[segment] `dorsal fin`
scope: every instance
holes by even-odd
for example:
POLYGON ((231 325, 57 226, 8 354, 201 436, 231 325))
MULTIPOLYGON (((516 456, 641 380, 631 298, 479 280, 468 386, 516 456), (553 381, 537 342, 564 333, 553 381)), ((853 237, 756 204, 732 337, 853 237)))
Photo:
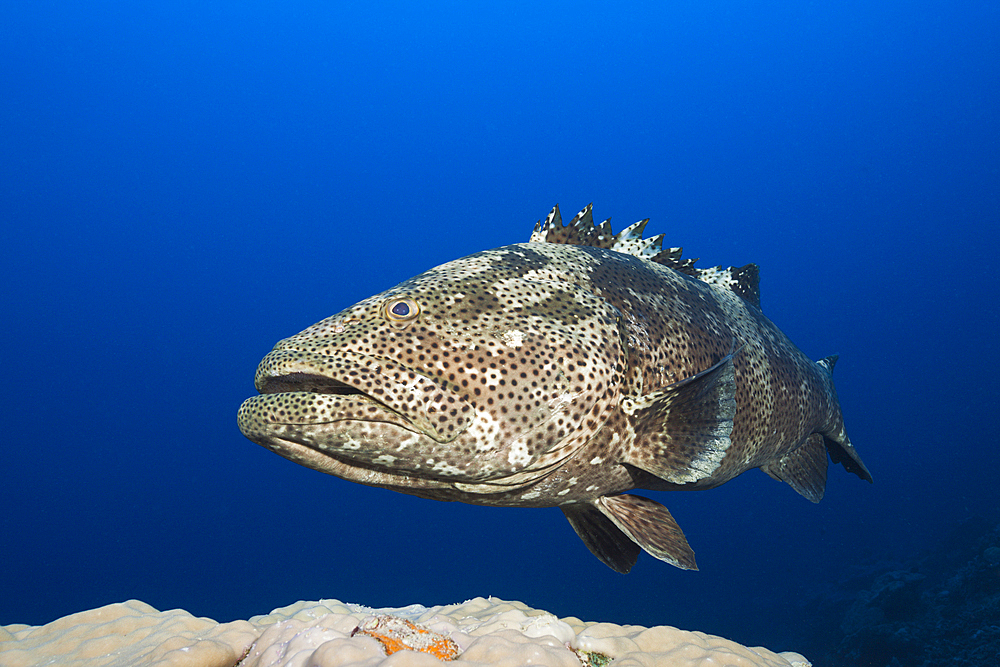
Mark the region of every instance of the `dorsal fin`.
POLYGON ((662 248, 663 234, 645 239, 641 235, 649 219, 638 221, 615 235, 612 231, 609 218, 598 224, 593 223, 592 204, 588 204, 567 225, 563 225, 558 205, 554 207, 545 220, 537 223, 528 242, 541 242, 587 246, 607 249, 628 254, 661 264, 696 278, 696 270, 693 265, 698 259, 681 259, 682 248, 662 248))
POLYGON ((836 363, 839 359, 839 355, 835 354, 826 357, 816 362, 819 365, 825 369, 828 373, 832 374, 836 363))
POLYGON ((739 296, 756 307, 760 308, 759 279, 759 267, 752 263, 739 267, 714 267, 706 269, 695 269, 695 277, 707 283, 716 285, 730 289, 739 296))
POLYGON ((612 249, 616 240, 611 231, 610 220, 606 220, 596 226, 594 222, 592 212, 592 203, 578 213, 568 224, 564 226, 558 204, 553 208, 544 222, 538 221, 528 242, 543 242, 596 247, 607 249, 612 249))
POLYGON ((751 263, 741 267, 698 269, 693 266, 698 259, 682 259, 682 247, 662 248, 663 234, 643 239, 642 234, 649 219, 641 220, 627 227, 617 234, 613 234, 609 218, 595 225, 592 213, 592 204, 589 204, 564 226, 558 204, 553 208, 544 221, 537 221, 529 241, 585 246, 607 249, 628 254, 660 264, 710 284, 720 286, 730 290, 755 306, 760 307, 759 284, 759 271, 757 265, 751 263))

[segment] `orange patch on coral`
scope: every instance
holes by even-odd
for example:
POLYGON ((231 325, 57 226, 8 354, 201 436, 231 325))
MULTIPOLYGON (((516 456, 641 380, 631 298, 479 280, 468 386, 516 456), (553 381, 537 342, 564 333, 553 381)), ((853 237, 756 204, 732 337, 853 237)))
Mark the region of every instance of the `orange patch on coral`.
POLYGON ((405 619, 387 615, 377 615, 364 620, 353 632, 351 636, 360 634, 374 638, 381 643, 388 656, 400 650, 410 650, 428 653, 444 661, 454 660, 460 653, 460 647, 451 639, 405 619))

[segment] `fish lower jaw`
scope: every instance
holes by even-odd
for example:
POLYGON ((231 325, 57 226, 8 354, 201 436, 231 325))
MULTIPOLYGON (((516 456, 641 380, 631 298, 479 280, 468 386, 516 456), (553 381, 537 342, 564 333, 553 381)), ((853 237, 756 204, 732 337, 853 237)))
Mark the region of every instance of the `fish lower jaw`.
POLYGON ((421 495, 421 490, 432 496, 437 491, 442 490, 446 492, 452 488, 450 482, 418 478, 408 474, 366 467, 348 459, 341 458, 319 449, 293 441, 274 436, 265 437, 250 437, 254 442, 295 463, 348 481, 376 487, 386 488, 414 495, 421 495))

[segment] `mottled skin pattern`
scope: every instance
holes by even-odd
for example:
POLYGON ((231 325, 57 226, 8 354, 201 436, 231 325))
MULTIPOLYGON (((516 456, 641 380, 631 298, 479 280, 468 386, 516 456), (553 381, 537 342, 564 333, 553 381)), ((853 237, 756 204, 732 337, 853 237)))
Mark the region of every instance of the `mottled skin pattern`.
MULTIPOLYGON (((832 364, 807 359, 755 305, 756 271, 739 286, 725 282, 738 271, 697 271, 677 253, 661 262, 605 248, 568 244, 557 232, 593 228, 587 208, 566 228, 556 219, 548 241, 516 244, 482 252, 439 266, 355 305, 279 343, 259 366, 255 384, 261 393, 240 408, 239 427, 251 439, 296 462, 345 479, 433 499, 502 506, 562 507, 591 550, 614 568, 627 572, 639 549, 628 544, 624 555, 601 553, 624 536, 660 558, 684 567, 694 567, 693 555, 666 509, 646 499, 616 495, 632 489, 702 489, 715 487, 751 468, 761 467, 817 502, 825 482, 826 452, 862 478, 871 479, 846 436, 831 376, 832 364), (651 534, 660 525, 672 531, 658 542, 651 534), (595 521, 598 535, 580 522, 595 521)), ((634 235, 615 246, 638 254, 634 235)))

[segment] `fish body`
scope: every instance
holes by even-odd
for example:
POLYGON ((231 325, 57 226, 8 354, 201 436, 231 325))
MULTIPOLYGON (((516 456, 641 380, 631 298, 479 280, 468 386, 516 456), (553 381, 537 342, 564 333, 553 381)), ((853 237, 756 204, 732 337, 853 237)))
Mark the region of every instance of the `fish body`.
POLYGON ((872 478, 847 436, 831 375, 836 356, 815 362, 807 358, 759 309, 757 267, 697 269, 677 248, 662 249, 662 236, 643 240, 644 220, 614 235, 608 221, 594 225, 590 205, 564 226, 556 206, 527 242, 488 250, 441 265, 346 309, 277 344, 258 366, 255 384, 260 394, 243 403, 237 420, 245 436, 290 460, 345 479, 432 499, 495 506, 560 507, 591 552, 615 570, 629 572, 641 549, 682 568, 696 569, 694 553, 668 509, 628 490, 688 490, 713 488, 752 468, 760 468, 816 503, 824 494, 828 457, 869 482, 872 478))

